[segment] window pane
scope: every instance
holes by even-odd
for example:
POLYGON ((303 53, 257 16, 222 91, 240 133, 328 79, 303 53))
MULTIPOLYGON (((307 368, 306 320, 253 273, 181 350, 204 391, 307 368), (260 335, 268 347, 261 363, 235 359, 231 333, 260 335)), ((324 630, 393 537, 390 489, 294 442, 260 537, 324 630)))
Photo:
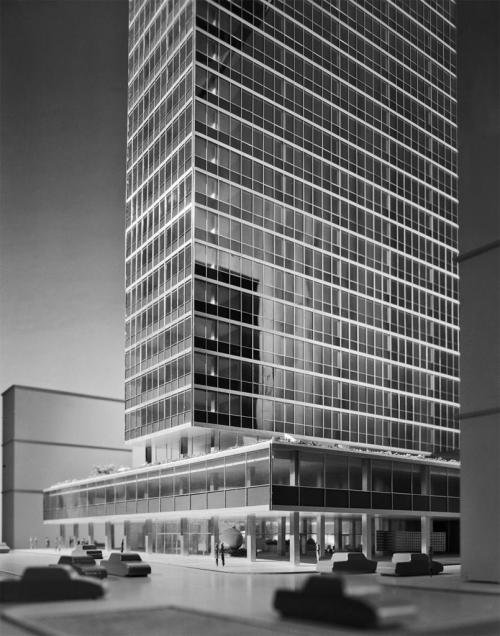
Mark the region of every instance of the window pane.
POLYGON ((327 488, 342 489, 348 489, 348 476, 347 457, 341 457, 343 456, 335 457, 327 456, 325 459, 325 484, 327 488))
POLYGON ((125 499, 125 484, 116 484, 115 489, 116 497, 116 501, 124 501, 125 499))
POLYGON ((148 480, 148 497, 153 498, 155 498, 159 496, 159 479, 158 475, 154 475, 156 476, 150 476, 148 480))
POLYGON ((191 467, 190 478, 190 487, 192 493, 201 492, 205 492, 207 488, 206 463, 204 461, 202 464, 195 467, 191 467))
POLYGON ((263 453, 247 454, 247 482, 249 486, 265 485, 269 483, 269 456, 266 451, 263 453))
POLYGON ((299 453, 299 484, 303 487, 316 487, 320 488, 324 486, 323 463, 323 456, 316 454, 299 453))
POLYGON ((215 491, 224 489, 224 459, 220 459, 216 460, 207 461, 207 489, 210 491, 215 491))
POLYGON ((136 482, 134 481, 135 482, 130 482, 126 483, 126 499, 129 500, 135 500, 136 498, 136 482))
POLYGON ((372 464, 372 490, 378 492, 391 492, 391 462, 383 462, 374 460, 372 464))
POLYGON ((431 495, 440 496, 447 496, 447 475, 445 469, 441 469, 431 468, 431 473, 430 477, 431 485, 431 495))
POLYGON ((186 468, 179 468, 175 469, 175 474, 174 491, 175 495, 180 495, 189 493, 189 470, 186 466, 186 468))
POLYGON ((362 467, 362 460, 355 458, 349 458, 349 488, 352 490, 363 490, 362 467))
POLYGON ((448 474, 448 495, 452 497, 460 497, 460 480, 458 475, 448 474))
POLYGON ((422 491, 422 485, 424 481, 425 473, 425 466, 415 467, 414 466, 412 474, 412 490, 413 494, 429 494, 428 492, 424 493, 422 491))
POLYGON ((291 451, 280 451, 276 450, 273 454, 272 463, 272 473, 273 485, 295 485, 295 452, 291 451))
POLYGON ((160 496, 162 497, 169 496, 173 496, 173 487, 174 483, 173 474, 169 474, 167 475, 163 475, 160 479, 160 496))
POLYGON ((225 471, 226 489, 231 488, 240 488, 245 486, 245 465, 244 460, 239 459, 235 460, 231 458, 226 458, 225 471))
POLYGON ((146 488, 147 484, 147 480, 143 479, 145 480, 139 480, 137 483, 137 497, 138 499, 142 499, 146 498, 146 492, 147 492, 146 488))
POLYGON ((404 465, 398 462, 393 462, 393 488, 394 492, 403 493, 411 493, 412 475, 412 469, 411 465, 404 465))

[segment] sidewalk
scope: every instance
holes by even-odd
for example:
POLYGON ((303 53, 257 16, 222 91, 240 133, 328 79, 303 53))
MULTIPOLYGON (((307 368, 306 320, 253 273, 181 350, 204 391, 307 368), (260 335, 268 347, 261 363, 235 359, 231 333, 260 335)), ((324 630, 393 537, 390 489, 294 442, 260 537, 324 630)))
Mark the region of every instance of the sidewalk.
POLYGON ((213 571, 223 571, 227 573, 250 574, 307 574, 316 572, 316 564, 308 563, 293 564, 288 561, 284 561, 261 559, 252 562, 245 558, 235 557, 226 555, 225 560, 225 566, 223 567, 219 558, 219 566, 215 565, 215 560, 213 556, 188 556, 165 554, 159 554, 153 553, 149 554, 141 553, 142 558, 151 562, 157 562, 182 567, 213 571))
MULTIPOLYGON (((107 594, 103 600, 2 607, 0 611, 0 634, 7 636, 26 636, 33 633, 73 636, 106 636, 119 633, 123 636, 142 634, 164 636, 166 624, 171 636, 202 633, 208 636, 255 636, 279 634, 285 636, 359 634, 359 630, 296 620, 283 620, 273 607, 273 599, 277 589, 300 590, 306 578, 316 570, 313 563, 292 566, 287 562, 259 560, 253 563, 243 559, 228 557, 227 566, 217 568, 210 556, 188 556, 142 553, 142 557, 153 566, 151 576, 143 578, 110 577, 106 582, 107 594), (15 624, 6 622, 8 614, 15 624)), ((413 605, 417 611, 410 624, 390 632, 395 636, 472 636, 498 636, 500 624, 500 586, 464 583, 460 580, 459 566, 446 565, 444 574, 433 577, 394 578, 377 575, 345 575, 345 591, 352 595, 366 593, 366 586, 381 586, 383 599, 413 605)), ((19 576, 27 566, 56 563, 61 553, 51 549, 30 550, 26 549, 0 555, 0 579, 6 571, 19 576)))
MULTIPOLYGON (((181 555, 157 553, 147 553, 139 551, 141 558, 148 563, 156 563, 186 568, 235 574, 311 574, 316 572, 316 563, 302 563, 295 565, 285 560, 274 560, 262 559, 252 562, 245 558, 225 556, 225 566, 223 567, 219 558, 219 566, 216 566, 214 557, 210 555, 205 556, 199 555, 191 555, 187 556, 181 555)), ((53 549, 40 548, 35 550, 31 549, 21 549, 10 552, 15 553, 50 556, 54 558, 55 563, 61 554, 71 554, 73 549, 65 548, 58 552, 53 549)), ((106 558, 107 553, 104 549, 102 555, 106 558)))
MULTIPOLYGON (((219 563, 219 567, 216 566, 213 557, 172 555, 166 554, 150 554, 140 553, 143 559, 152 563, 155 562, 180 567, 236 574, 317 574, 316 563, 302 563, 294 565, 287 561, 276 561, 264 559, 260 559, 251 563, 247 559, 234 557, 226 557, 226 564, 224 568, 219 563)), ((382 585, 448 592, 469 593, 493 595, 500 595, 500 585, 492 583, 483 583, 463 581, 460 575, 460 566, 455 558, 443 559, 444 570, 442 574, 434 576, 400 577, 381 576, 376 573, 372 575, 365 575, 373 578, 382 585)))

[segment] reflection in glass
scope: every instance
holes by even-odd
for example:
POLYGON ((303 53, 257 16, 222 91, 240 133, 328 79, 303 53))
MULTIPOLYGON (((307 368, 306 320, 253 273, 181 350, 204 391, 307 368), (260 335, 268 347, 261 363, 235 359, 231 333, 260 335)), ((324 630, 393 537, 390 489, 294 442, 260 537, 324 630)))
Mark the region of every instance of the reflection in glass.
POLYGON ((224 459, 217 459, 215 460, 207 460, 207 483, 208 491, 216 491, 224 489, 224 459))
POLYGON ((327 488, 338 489, 348 489, 348 468, 347 457, 339 456, 337 457, 329 455, 325 457, 325 485, 327 488))
POLYGON ((272 475, 273 485, 296 485, 295 465, 296 463, 296 452, 292 451, 276 450, 275 449, 272 460, 272 475))
POLYGON ((324 487, 324 479, 323 456, 318 454, 308 453, 299 453, 299 485, 302 487, 316 487, 320 488, 324 487))
POLYGON ((226 458, 225 465, 225 485, 226 489, 233 488, 241 488, 245 486, 245 463, 242 459, 226 458))
POLYGON ((267 451, 263 451, 258 453, 247 453, 247 486, 253 486, 265 485, 269 484, 269 456, 267 451))
POLYGON ((391 492, 392 488, 392 477, 391 462, 375 461, 372 464, 372 490, 378 492, 391 492))

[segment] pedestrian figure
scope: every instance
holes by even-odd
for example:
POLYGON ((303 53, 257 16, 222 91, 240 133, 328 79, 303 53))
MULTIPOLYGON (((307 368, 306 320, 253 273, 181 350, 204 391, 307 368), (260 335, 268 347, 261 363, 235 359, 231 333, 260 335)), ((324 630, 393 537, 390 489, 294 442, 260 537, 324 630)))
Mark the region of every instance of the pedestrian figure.
POLYGON ((35 536, 33 540, 34 544, 34 548, 37 549, 38 541, 37 537, 35 536))
POLYGON ((29 538, 29 545, 30 549, 33 549, 33 538, 31 535, 29 538))
POLYGON ((224 543, 221 543, 220 550, 220 554, 222 566, 225 566, 225 550, 224 543))
POLYGON ((123 554, 124 550, 124 538, 122 538, 121 543, 121 551, 123 554))
POLYGON ((45 546, 47 549, 50 548, 50 541, 48 537, 45 537, 45 546))
POLYGON ((319 543, 317 543, 316 546, 316 550, 317 562, 319 562, 321 556, 320 552, 321 548, 319 543))
POLYGON ((433 572, 432 573, 433 554, 433 550, 431 546, 429 549, 428 555, 429 563, 429 574, 432 578, 433 572))
POLYGON ((214 547, 215 553, 215 561, 217 568, 219 564, 219 547, 218 543, 215 543, 215 549, 214 547))

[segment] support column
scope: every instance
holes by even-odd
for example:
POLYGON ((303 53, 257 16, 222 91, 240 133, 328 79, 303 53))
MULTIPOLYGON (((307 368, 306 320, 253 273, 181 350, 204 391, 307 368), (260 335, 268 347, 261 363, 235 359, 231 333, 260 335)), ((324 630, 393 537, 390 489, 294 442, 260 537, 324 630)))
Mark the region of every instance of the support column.
POLYGON ((153 524, 151 519, 147 519, 144 524, 144 531, 145 553, 153 553, 153 524))
POLYGON ((212 527, 211 540, 211 554, 215 556, 215 545, 219 543, 219 518, 217 517, 212 517, 211 522, 212 527))
POLYGON ((179 538, 180 542, 180 554, 185 556, 189 554, 189 548, 188 537, 189 539, 188 530, 188 518, 181 518, 180 525, 180 534, 179 538))
POLYGON ((129 544, 130 538, 129 540, 130 528, 130 522, 128 521, 124 521, 123 524, 123 550, 126 551, 129 549, 129 544))
POLYGON ((342 518, 339 517, 335 519, 334 527, 335 543, 335 551, 338 552, 343 550, 342 542, 342 518))
POLYGON ((430 470, 428 466, 421 465, 421 495, 430 495, 430 470))
POLYGON ((382 555, 382 551, 377 550, 377 532, 382 531, 383 529, 383 525, 382 518, 377 516, 374 520, 374 554, 379 556, 382 555))
POLYGON ((349 545, 353 548, 354 548, 356 541, 355 524, 355 520, 350 518, 349 522, 350 526, 349 535, 349 545))
POLYGON ((114 546, 113 527, 112 523, 108 522, 105 522, 105 548, 107 551, 112 550, 114 546))
POLYGON ((364 458, 362 461, 362 487, 364 491, 371 491, 371 479, 370 462, 364 458))
POLYGON ((263 518, 260 523, 260 536, 264 543, 265 543, 266 537, 266 522, 263 518))
POLYGON ((361 515, 362 519, 362 536, 361 540, 363 553, 368 559, 372 559, 373 555, 374 535, 374 529, 373 516, 370 514, 364 513, 361 515))
POLYGON ((421 553, 429 554, 431 547, 432 525, 432 520, 430 516, 421 516, 421 553))
POLYGON ((300 526, 301 530, 299 538, 300 550, 300 554, 306 554, 307 550, 307 541, 308 527, 307 529, 308 521, 304 516, 301 520, 300 526))
POLYGON ((247 559, 252 562, 256 562, 256 519, 255 515, 247 515, 246 526, 246 539, 247 559))
POLYGON ((324 555, 325 551, 325 515, 321 514, 323 515, 318 515, 316 522, 317 524, 317 547, 316 552, 317 560, 321 559, 324 555))
POLYGON ((278 540, 277 551, 278 555, 283 556, 286 554, 286 517, 281 517, 279 521, 278 536, 278 540))
POLYGON ((296 565, 300 564, 300 519, 299 512, 290 512, 290 533, 289 537, 290 555, 290 563, 296 565))

